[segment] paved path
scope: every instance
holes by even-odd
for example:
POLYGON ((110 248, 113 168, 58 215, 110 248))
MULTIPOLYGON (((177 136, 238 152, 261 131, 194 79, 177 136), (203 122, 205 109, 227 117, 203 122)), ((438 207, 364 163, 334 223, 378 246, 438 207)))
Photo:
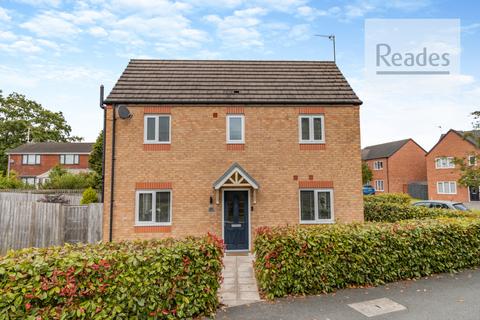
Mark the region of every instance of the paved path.
MULTIPOLYGON (((379 287, 340 290, 335 293, 316 296, 280 299, 274 302, 261 302, 248 305, 229 308, 218 312, 216 319, 261 319, 284 320, 288 319, 303 320, 354 320, 371 319, 378 320, 382 319, 395 320, 480 320, 480 270, 468 270, 457 274, 442 274, 414 281, 403 281, 379 287), (369 318, 348 305, 373 300, 372 306, 379 309, 385 301, 400 310, 369 318)), ((363 304, 363 311, 369 308, 363 304)))
POLYGON ((256 302, 260 301, 257 285, 253 269, 253 258, 250 256, 224 256, 224 266, 223 275, 224 280, 220 292, 219 291, 220 301, 226 306, 237 306, 256 302))

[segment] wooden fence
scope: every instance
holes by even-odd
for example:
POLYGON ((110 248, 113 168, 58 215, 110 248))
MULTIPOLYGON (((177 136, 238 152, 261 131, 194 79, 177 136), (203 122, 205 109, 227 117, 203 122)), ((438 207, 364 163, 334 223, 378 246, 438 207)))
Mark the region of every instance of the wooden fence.
POLYGON ((12 201, 0 200, 0 256, 10 249, 17 249, 29 247, 45 247, 67 243, 93 243, 102 240, 102 220, 103 204, 77 205, 67 205, 22 201, 12 201))
POLYGON ((58 190, 50 192, 26 191, 14 191, 16 192, 8 191, 0 191, 0 201, 4 200, 11 201, 19 202, 24 201, 30 201, 35 202, 45 197, 46 194, 63 194, 64 199, 68 200, 70 205, 79 205, 82 197, 82 193, 75 193, 70 191, 66 193, 66 190, 58 190))

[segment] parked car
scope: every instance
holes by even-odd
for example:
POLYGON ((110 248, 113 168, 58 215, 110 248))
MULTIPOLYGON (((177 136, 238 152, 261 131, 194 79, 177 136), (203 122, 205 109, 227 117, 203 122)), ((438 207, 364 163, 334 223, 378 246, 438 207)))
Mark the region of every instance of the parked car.
POLYGON ((433 200, 423 200, 425 201, 420 201, 413 204, 413 206, 421 206, 431 208, 449 209, 453 210, 466 211, 470 210, 462 203, 458 202, 447 201, 433 200))
POLYGON ((364 185, 363 188, 363 195, 375 195, 375 189, 370 185, 364 185))

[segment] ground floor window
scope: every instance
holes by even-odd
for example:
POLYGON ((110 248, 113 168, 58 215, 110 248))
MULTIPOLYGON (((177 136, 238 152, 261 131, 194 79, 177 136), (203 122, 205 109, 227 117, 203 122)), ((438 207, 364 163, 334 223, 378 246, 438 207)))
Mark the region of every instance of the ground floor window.
POLYGON ((375 187, 376 191, 384 191, 384 181, 382 180, 375 180, 375 187))
POLYGON ((311 189, 309 190, 300 190, 300 219, 302 223, 328 223, 334 221, 333 202, 333 190, 329 189, 311 189))
POLYGON ((136 225, 170 225, 172 220, 171 199, 171 190, 147 190, 145 191, 137 191, 136 196, 136 225))
POLYGON ((36 178, 34 177, 22 177, 21 180, 24 184, 31 185, 35 185, 36 183, 36 178))
POLYGON ((441 182, 437 182, 437 193, 440 194, 455 194, 457 193, 456 186, 456 182, 454 181, 443 181, 441 182))

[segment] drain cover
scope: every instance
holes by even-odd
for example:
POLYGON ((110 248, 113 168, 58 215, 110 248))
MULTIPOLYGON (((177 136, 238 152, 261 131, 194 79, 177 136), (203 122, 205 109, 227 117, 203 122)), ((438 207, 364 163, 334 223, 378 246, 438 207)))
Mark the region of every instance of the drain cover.
POLYGON ((347 305, 359 312, 368 317, 371 317, 388 313, 405 310, 408 308, 391 300, 387 298, 376 299, 367 301, 350 304, 347 305))

